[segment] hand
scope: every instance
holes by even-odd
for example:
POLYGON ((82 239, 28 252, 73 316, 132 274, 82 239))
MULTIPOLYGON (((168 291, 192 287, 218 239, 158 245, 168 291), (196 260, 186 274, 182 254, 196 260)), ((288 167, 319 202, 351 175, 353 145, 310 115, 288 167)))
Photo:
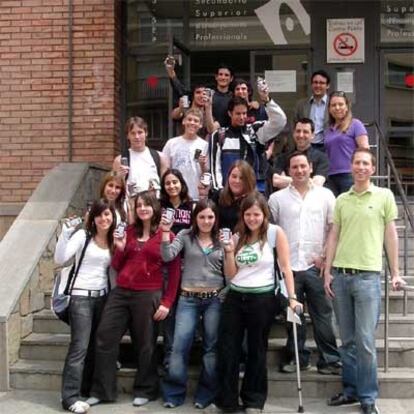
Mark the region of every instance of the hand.
POLYGON ((316 255, 313 256, 313 263, 317 269, 323 269, 325 264, 325 258, 323 256, 314 254, 316 255))
POLYGON ((173 221, 168 221, 164 215, 161 218, 160 224, 159 226, 161 230, 161 231, 165 232, 169 232, 170 231, 173 224, 173 221))
POLYGON ((207 156, 202 154, 201 154, 198 159, 198 162, 200 166, 202 173, 207 172, 207 156))
POLYGON ((235 245, 234 240, 232 234, 228 241, 224 242, 224 235, 222 231, 220 229, 219 236, 219 240, 224 249, 225 252, 228 253, 234 252, 235 248, 235 245))
POLYGON ((163 320, 167 317, 170 309, 162 305, 160 305, 154 315, 153 318, 155 321, 159 321, 163 320))
POLYGON ((289 299, 289 306, 292 310, 296 312, 298 310, 297 314, 299 315, 303 313, 303 304, 298 301, 295 299, 289 299), (297 308, 299 307, 300 311, 297 308))
POLYGON ((208 198, 210 187, 211 186, 204 186, 200 181, 197 187, 198 189, 199 197, 200 199, 205 198, 203 199, 208 198))
POLYGON ((407 285, 407 283, 404 279, 399 276, 396 276, 391 278, 392 288, 393 291, 398 291, 402 289, 403 287, 407 285))
POLYGON ((331 273, 325 270, 324 277, 324 286, 325 292, 328 297, 332 299, 336 296, 335 295, 332 289, 332 285, 333 277, 331 273))
POLYGON ((121 251, 124 251, 126 244, 126 242, 127 236, 125 231, 124 236, 123 238, 116 237, 117 233, 115 231, 114 234, 114 244, 117 249, 121 251))
POLYGON ((203 94, 203 98, 204 106, 211 106, 212 104, 212 97, 209 95, 204 91, 203 94))
POLYGON ((266 103, 270 100, 269 93, 269 89, 267 85, 265 88, 261 89, 259 87, 258 92, 259 97, 262 102, 266 103))
POLYGON ((123 177, 127 177, 126 176, 129 172, 129 166, 119 165, 119 167, 116 172, 118 176, 119 175, 123 177))
POLYGON ((180 97, 179 100, 179 107, 181 112, 185 112, 184 101, 185 98, 184 97, 180 97))

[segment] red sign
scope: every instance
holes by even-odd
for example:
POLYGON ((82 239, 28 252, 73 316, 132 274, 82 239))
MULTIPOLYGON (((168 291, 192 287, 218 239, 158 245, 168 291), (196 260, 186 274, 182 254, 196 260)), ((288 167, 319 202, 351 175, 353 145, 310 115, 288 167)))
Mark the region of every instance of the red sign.
POLYGON ((414 88, 414 74, 406 74, 404 79, 405 83, 406 86, 410 88, 414 88))
POLYGON ((334 39, 333 45, 334 49, 338 55, 343 56, 350 56, 354 54, 358 48, 358 43, 357 39, 353 34, 348 32, 344 32, 337 35, 334 39))

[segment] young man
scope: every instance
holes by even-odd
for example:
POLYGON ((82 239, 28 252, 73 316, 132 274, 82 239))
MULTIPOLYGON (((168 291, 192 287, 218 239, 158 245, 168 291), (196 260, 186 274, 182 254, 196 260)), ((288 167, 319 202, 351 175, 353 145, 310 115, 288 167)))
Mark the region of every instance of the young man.
POLYGON ((294 119, 297 120, 305 117, 313 120, 315 127, 315 134, 312 142, 312 146, 323 151, 324 149, 324 131, 328 124, 329 119, 328 106, 328 97, 327 93, 330 86, 330 78, 326 71, 318 70, 312 74, 311 79, 312 96, 308 98, 299 101, 296 106, 294 119))
POLYGON ((375 171, 375 158, 368 148, 357 148, 352 156, 352 172, 354 184, 349 191, 340 195, 337 200, 334 213, 334 223, 327 242, 324 284, 326 294, 333 299, 333 303, 342 342, 343 384, 343 392, 334 396, 328 400, 328 405, 337 406, 359 402, 363 414, 380 413, 375 404, 378 393, 377 364, 375 342, 375 332, 380 315, 382 254, 384 242, 390 266, 392 287, 395 291, 406 284, 399 274, 398 261, 398 237, 395 225, 397 214, 397 207, 392 192, 386 188, 380 188, 372 184, 370 180, 375 171))
MULTIPOLYGON (((203 115, 203 120, 202 125, 198 132, 198 134, 201 138, 206 139, 209 133, 210 134, 219 127, 218 122, 214 121, 212 113, 212 100, 210 96, 206 93, 206 89, 204 85, 196 85, 193 89, 190 109, 196 109, 201 111, 203 115)), ((174 121, 181 121, 184 119, 184 115, 186 111, 184 107, 184 99, 182 96, 179 100, 179 105, 172 110, 171 116, 174 121)), ((183 128, 181 128, 181 133, 183 133, 183 128)))
MULTIPOLYGON (((319 276, 323 267, 325 244, 328 232, 332 225, 335 200, 333 193, 326 188, 315 185, 311 179, 312 165, 306 153, 296 151, 290 155, 287 161, 289 170, 289 174, 292 180, 289 186, 271 195, 269 201, 269 205, 274 222, 282 227, 285 232, 289 243, 290 261, 295 281, 295 290, 298 300, 302 303, 306 302, 313 325, 314 335, 319 354, 317 365, 318 372, 322 374, 340 374, 340 357, 337 347, 332 325, 332 305, 325 295, 323 279, 319 276)), ((305 316, 301 315, 302 325, 298 326, 298 346, 300 354, 300 369, 308 369, 310 365, 310 351, 305 347, 306 335, 306 325, 305 316)), ((294 356, 294 345, 291 324, 288 324, 287 359, 281 367, 281 372, 296 372, 296 367, 294 356)))
MULTIPOLYGON (((306 153, 312 164, 312 180, 315 185, 323 186, 327 177, 329 166, 329 161, 327 155, 310 144, 313 143, 315 127, 313 121, 308 118, 301 118, 295 121, 293 133, 293 138, 295 145, 295 150, 292 152, 300 151, 306 153)), ((288 159, 293 152, 290 153, 283 153, 278 156, 275 162, 274 166, 271 170, 271 181, 274 190, 285 188, 292 182, 292 179, 288 173, 289 168, 288 163, 288 159)))
POLYGON ((127 157, 128 165, 121 164, 122 155, 117 156, 113 162, 113 170, 122 176, 127 177, 128 188, 133 188, 134 193, 151 189, 159 190, 160 178, 165 171, 169 167, 167 158, 155 150, 147 147, 146 142, 148 131, 148 126, 145 120, 140 117, 132 117, 127 120, 125 127, 125 133, 129 142, 130 146, 127 157))
POLYGON ((284 127, 286 123, 286 116, 282 109, 270 98, 267 88, 259 91, 259 96, 266 109, 268 120, 264 121, 257 121, 252 124, 247 124, 247 118, 248 104, 245 99, 238 97, 233 98, 229 103, 228 112, 231 121, 230 126, 223 131, 219 130, 214 133, 211 138, 209 151, 210 159, 210 170, 213 180, 213 187, 218 189, 224 186, 230 166, 235 161, 241 159, 250 163, 255 171, 259 191, 265 191, 265 182, 268 164, 265 154, 265 149, 264 145, 271 139, 275 137, 284 127))
POLYGON ((182 123, 185 132, 180 136, 169 139, 166 143, 163 149, 163 153, 169 162, 171 167, 179 170, 182 174, 187 184, 189 190, 189 194, 192 199, 198 199, 198 191, 197 187, 200 179, 201 174, 207 171, 207 161, 208 143, 197 135, 197 132, 201 127, 203 120, 203 113, 198 109, 189 109, 185 114, 182 123), (196 155, 196 150, 201 151, 200 154, 196 155))

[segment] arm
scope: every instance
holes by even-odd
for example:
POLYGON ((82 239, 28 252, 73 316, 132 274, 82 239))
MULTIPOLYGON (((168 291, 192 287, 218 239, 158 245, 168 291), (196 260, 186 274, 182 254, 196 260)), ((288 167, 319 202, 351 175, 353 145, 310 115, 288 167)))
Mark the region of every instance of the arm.
POLYGON ((168 157, 167 157, 161 152, 159 152, 160 156, 160 180, 161 178, 169 167, 170 167, 170 163, 168 157))
POLYGON ((394 220, 386 224, 384 238, 385 247, 390 268, 392 286, 393 290, 397 290, 406 284, 399 274, 399 263, 398 242, 398 236, 394 220))
POLYGON ((183 105, 183 100, 181 97, 179 100, 179 106, 174 108, 171 113, 171 115, 172 119, 177 121, 182 120, 185 111, 183 105))
POLYGON ((289 306, 294 310, 300 303, 296 300, 294 279, 290 264, 290 257, 288 241, 286 236, 283 230, 278 226, 277 229, 277 239, 276 248, 280 269, 284 276, 285 281, 289 299, 289 306))
POLYGON ((287 121, 286 115, 277 103, 276 104, 271 98, 266 105, 266 112, 268 116, 268 120, 264 121, 258 121, 263 123, 262 127, 259 128, 257 132, 257 136, 260 143, 264 144, 268 141, 273 138, 281 132, 285 126, 287 121))
POLYGON ((175 238, 176 239, 171 240, 171 236, 170 232, 166 232, 162 226, 162 235, 161 252, 162 260, 166 262, 170 262, 178 256, 184 247, 184 240, 187 235, 188 238, 188 231, 184 230, 180 231, 175 238))
POLYGON ((113 162, 112 169, 112 170, 118 174, 124 177, 128 174, 129 168, 128 166, 122 166, 121 163, 121 155, 120 155, 116 157, 115 158, 113 162))
POLYGON ((325 291, 328 297, 332 298, 334 297, 334 293, 331 288, 331 284, 333 279, 331 271, 333 262, 335 255, 340 232, 340 228, 338 224, 333 223, 331 228, 327 236, 326 248, 325 253, 326 257, 325 260, 324 281, 324 285, 325 291))
POLYGON ((54 257, 54 261, 59 265, 63 265, 67 261, 73 257, 77 252, 81 250, 85 242, 86 238, 86 234, 84 230, 80 230, 75 233, 72 237, 70 237, 74 230, 73 228, 68 228, 63 224, 62 231, 57 242, 54 257))
POLYGON ((369 143, 369 139, 367 135, 360 135, 355 138, 357 145, 358 148, 365 148, 369 149, 370 148, 369 143))
POLYGON ((290 183, 291 185, 292 179, 290 176, 286 176, 284 172, 283 171, 279 174, 275 173, 273 173, 272 178, 272 183, 273 187, 280 189, 286 188, 287 187, 288 187, 290 183))
POLYGON ((206 99, 204 109, 205 122, 205 126, 209 134, 213 133, 216 130, 220 127, 220 124, 214 120, 212 112, 212 101, 210 97, 206 97, 206 99))
POLYGON ((224 263, 223 261, 224 269, 224 274, 227 280, 228 279, 232 279, 237 273, 238 269, 235 260, 235 246, 233 237, 229 239, 231 241, 227 244, 223 244, 224 248, 224 263))

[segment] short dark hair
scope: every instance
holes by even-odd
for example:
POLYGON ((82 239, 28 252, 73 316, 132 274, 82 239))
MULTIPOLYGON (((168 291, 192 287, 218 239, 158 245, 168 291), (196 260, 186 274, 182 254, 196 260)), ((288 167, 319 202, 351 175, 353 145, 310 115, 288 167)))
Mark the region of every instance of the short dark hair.
POLYGON ((205 89, 207 86, 205 84, 199 83, 197 83, 193 85, 191 91, 191 96, 193 99, 194 95, 194 94, 197 89, 201 89, 201 88, 205 89))
POLYGON ((352 155, 351 159, 351 163, 353 163, 355 156, 358 153, 365 153, 370 155, 372 164, 375 168, 376 164, 376 157, 374 153, 368 148, 362 147, 358 147, 360 148, 356 148, 352 155))
POLYGON ((235 78, 237 79, 233 80, 231 87, 233 94, 233 96, 235 92, 235 88, 239 85, 245 84, 246 85, 248 90, 248 95, 250 99, 253 94, 253 89, 250 82, 244 79, 240 78, 235 78))
POLYGON ((314 72, 313 71, 311 78, 311 82, 312 82, 315 76, 321 76, 325 78, 327 82, 327 85, 331 84, 330 83, 330 77, 326 71, 322 70, 318 70, 314 72))
POLYGON ((244 105, 248 110, 248 105, 247 101, 243 98, 237 96, 230 99, 230 100, 228 104, 228 108, 227 108, 229 112, 232 112, 235 106, 242 105, 244 105))
POLYGON ((287 164, 288 168, 290 168, 290 164, 291 160, 292 159, 298 156, 304 156, 310 165, 312 164, 312 163, 307 153, 302 151, 295 151, 290 154, 289 155, 287 159, 287 164))
POLYGON ((220 69, 225 69, 229 70, 230 74, 233 78, 234 74, 234 72, 232 68, 229 64, 222 62, 218 64, 215 71, 215 74, 219 74, 218 73, 220 69))
POLYGON ((295 129, 297 124, 299 123, 306 124, 310 124, 311 128, 311 132, 314 133, 315 129, 315 125, 312 119, 304 117, 302 118, 300 118, 294 121, 294 129, 295 129))

